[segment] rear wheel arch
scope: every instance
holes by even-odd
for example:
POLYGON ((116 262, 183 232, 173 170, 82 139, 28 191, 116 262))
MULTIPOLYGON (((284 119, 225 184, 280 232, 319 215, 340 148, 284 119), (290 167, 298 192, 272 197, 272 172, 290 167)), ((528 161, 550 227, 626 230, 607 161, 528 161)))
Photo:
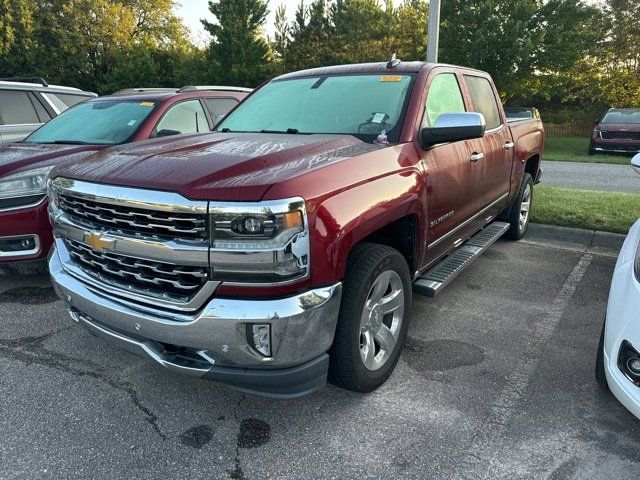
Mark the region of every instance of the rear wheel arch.
POLYGON ((534 181, 534 183, 537 178, 540 166, 540 155, 537 154, 532 156, 526 161, 525 166, 524 172, 529 173, 534 181))

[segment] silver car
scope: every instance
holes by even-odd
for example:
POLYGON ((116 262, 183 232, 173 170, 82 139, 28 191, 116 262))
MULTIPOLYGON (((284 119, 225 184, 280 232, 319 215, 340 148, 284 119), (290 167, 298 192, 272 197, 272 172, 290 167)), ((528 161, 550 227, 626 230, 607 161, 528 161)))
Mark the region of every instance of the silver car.
POLYGON ((0 78, 0 143, 16 142, 22 140, 44 123, 74 105, 97 95, 90 92, 86 92, 76 88, 50 85, 42 78, 0 78))

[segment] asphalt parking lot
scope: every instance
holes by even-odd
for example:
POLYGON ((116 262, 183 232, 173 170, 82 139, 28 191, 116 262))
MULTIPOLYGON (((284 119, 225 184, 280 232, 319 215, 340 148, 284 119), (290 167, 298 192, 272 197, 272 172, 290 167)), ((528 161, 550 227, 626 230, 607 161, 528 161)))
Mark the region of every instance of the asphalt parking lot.
POLYGON ((45 277, 0 276, 0 477, 4 479, 51 478, 328 479, 434 478, 513 479, 635 478, 640 472, 640 423, 611 396, 599 390, 593 379, 594 358, 615 257, 523 243, 499 242, 434 300, 414 296, 412 323, 406 349, 394 374, 383 388, 369 395, 354 394, 331 386, 309 397, 287 401, 272 400, 240 394, 221 385, 175 375, 130 354, 115 350, 71 322, 45 277))

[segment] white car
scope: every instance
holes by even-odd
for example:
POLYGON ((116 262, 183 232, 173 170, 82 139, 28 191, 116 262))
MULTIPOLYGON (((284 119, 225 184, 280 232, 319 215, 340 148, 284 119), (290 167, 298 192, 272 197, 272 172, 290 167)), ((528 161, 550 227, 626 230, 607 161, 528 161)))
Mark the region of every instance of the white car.
MULTIPOLYGON (((595 372, 598 383, 604 388, 608 387, 617 399, 638 418, 640 418, 640 219, 631 228, 622 248, 613 274, 605 322, 598 349, 595 372)), ((633 169, 640 174, 640 153, 632 159, 633 169)))

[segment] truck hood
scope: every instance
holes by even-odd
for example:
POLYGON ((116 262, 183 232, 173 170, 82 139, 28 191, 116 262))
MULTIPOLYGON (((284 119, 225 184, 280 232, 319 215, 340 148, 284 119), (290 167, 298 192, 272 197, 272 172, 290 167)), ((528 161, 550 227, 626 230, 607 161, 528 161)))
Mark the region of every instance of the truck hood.
POLYGON ((104 146, 90 146, 26 143, 10 143, 5 145, 0 146, 0 178, 23 171, 54 165, 68 161, 79 161, 105 148, 104 146))
POLYGON ((152 140, 102 151, 82 161, 67 163, 58 167, 52 172, 51 177, 64 177, 98 183, 177 192, 188 198, 196 200, 259 201, 273 184, 320 169, 325 166, 381 147, 363 142, 352 136, 343 135, 261 134, 215 132, 211 133, 152 140))

